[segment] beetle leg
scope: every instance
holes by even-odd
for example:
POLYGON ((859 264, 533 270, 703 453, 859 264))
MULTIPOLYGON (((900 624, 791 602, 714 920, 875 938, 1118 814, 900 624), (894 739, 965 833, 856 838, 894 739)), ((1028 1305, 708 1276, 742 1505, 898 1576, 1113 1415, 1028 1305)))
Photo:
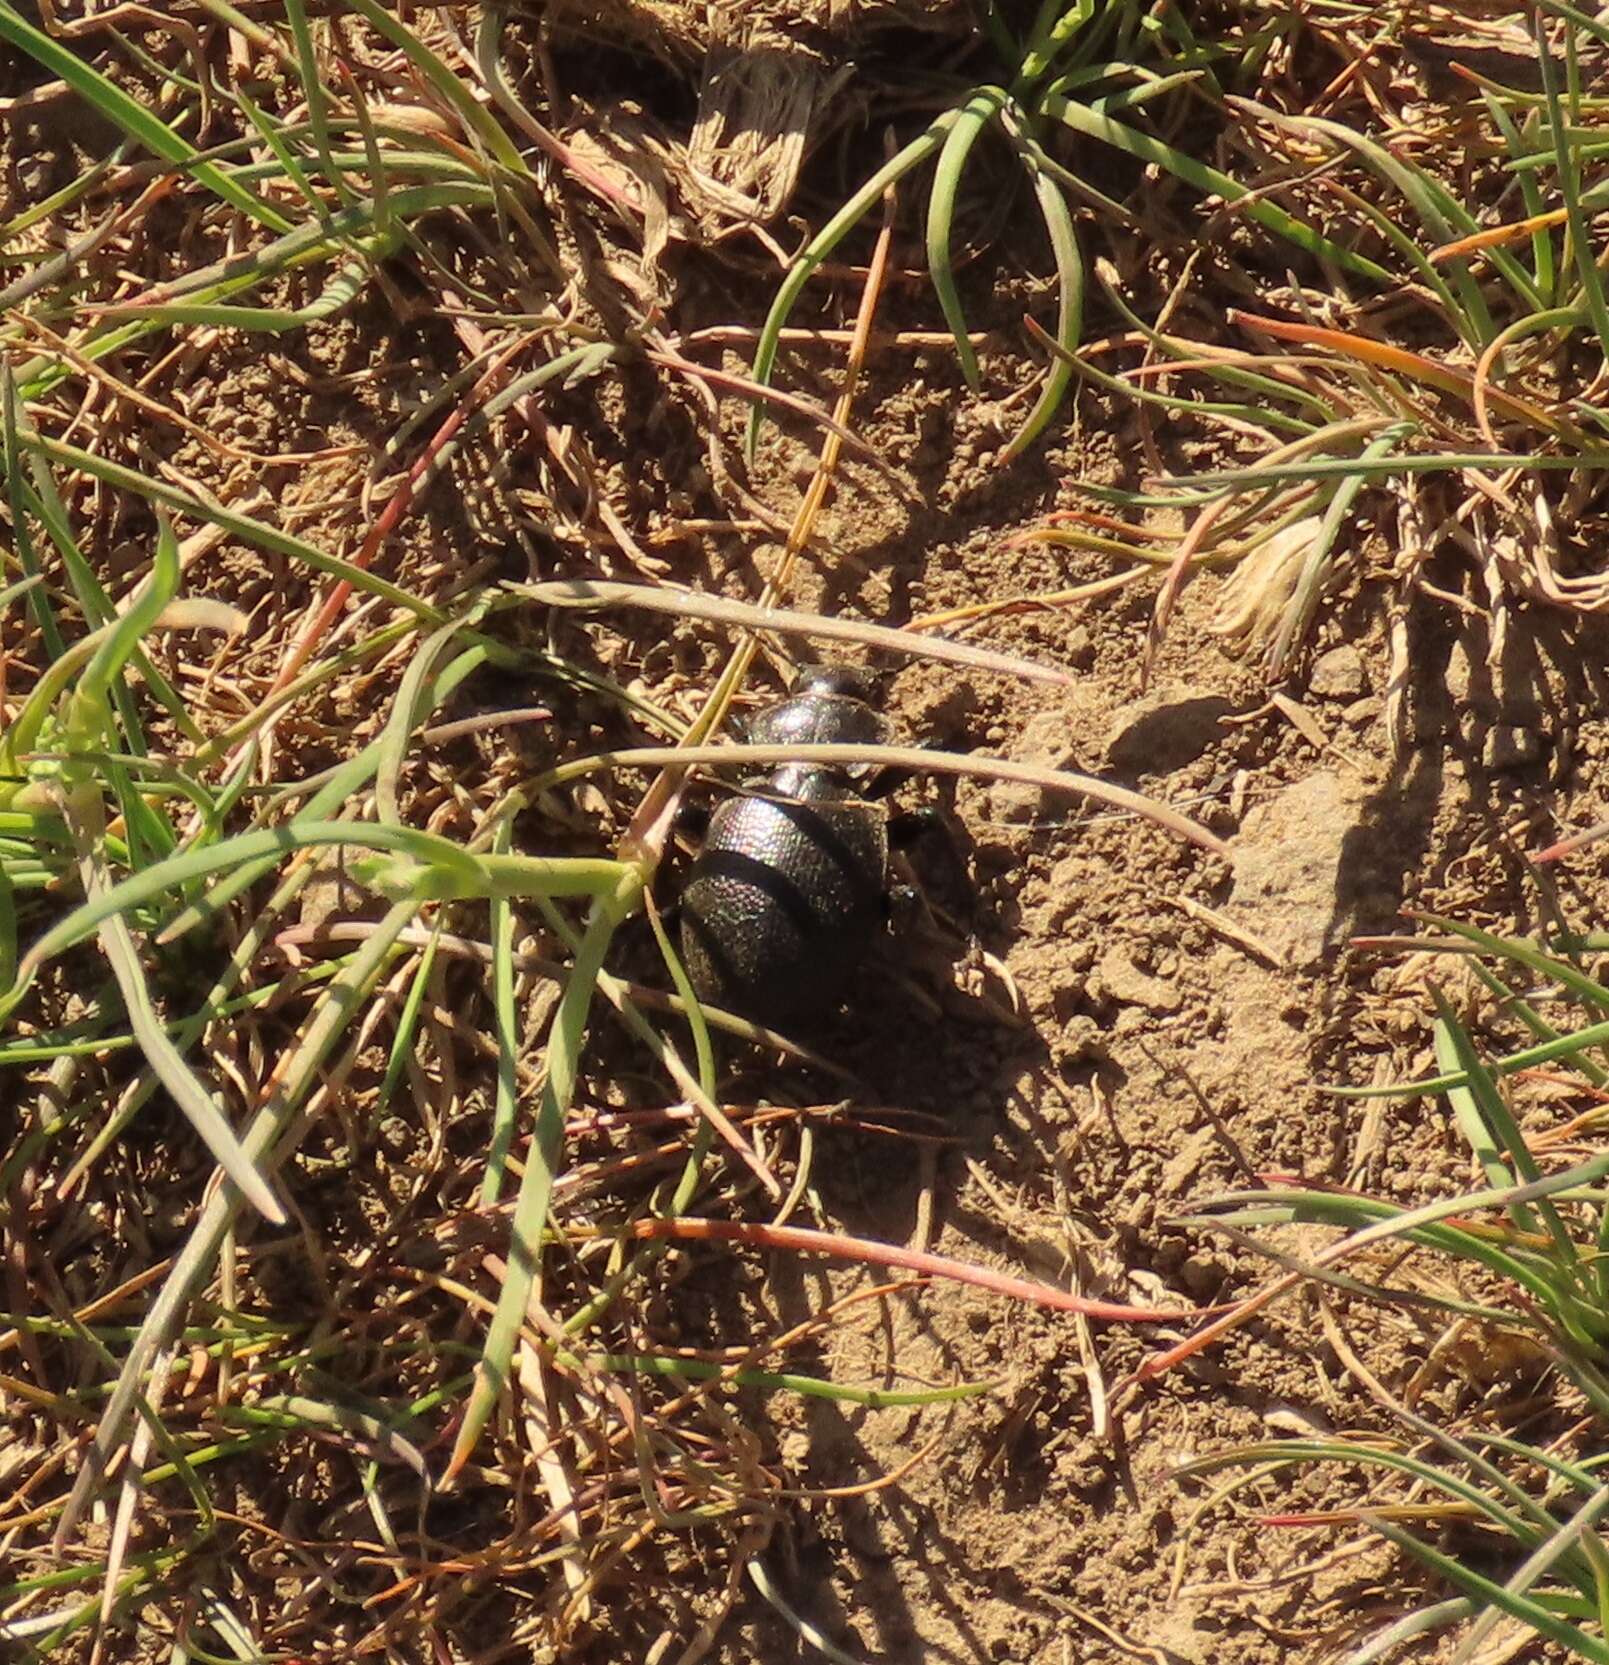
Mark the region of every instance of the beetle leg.
MULTIPOLYGON (((868 799, 880 799, 886 797, 921 771, 905 765, 888 765, 876 770, 860 789, 860 795, 868 799)), ((918 749, 931 750, 942 749, 940 742, 932 737, 915 742, 918 749)))

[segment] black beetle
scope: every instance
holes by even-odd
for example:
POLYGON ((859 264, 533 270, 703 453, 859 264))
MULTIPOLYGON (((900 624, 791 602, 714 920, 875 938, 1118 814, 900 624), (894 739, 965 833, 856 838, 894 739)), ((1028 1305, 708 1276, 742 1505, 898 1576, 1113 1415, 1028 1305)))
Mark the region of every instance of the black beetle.
MULTIPOLYGON (((890 816, 876 798, 900 777, 865 766, 783 764, 716 808, 680 898, 680 940, 684 963, 699 998, 774 1026, 819 1015, 837 996, 889 917, 890 816)), ((874 673, 838 664, 802 668, 785 698, 758 713, 745 724, 745 738, 756 744, 883 743, 890 725, 874 707, 874 673)), ((896 817, 896 837, 927 823, 917 815, 896 817)))

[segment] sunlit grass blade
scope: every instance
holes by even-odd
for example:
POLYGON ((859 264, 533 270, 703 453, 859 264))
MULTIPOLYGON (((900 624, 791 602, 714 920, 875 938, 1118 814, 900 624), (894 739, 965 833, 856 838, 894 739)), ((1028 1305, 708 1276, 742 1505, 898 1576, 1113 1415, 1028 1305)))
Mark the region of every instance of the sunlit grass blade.
POLYGON ((435 879, 435 889, 459 896, 541 894, 556 896, 592 896, 608 891, 619 879, 623 864, 602 858, 476 857, 448 839, 410 828, 362 822, 297 822, 238 835, 213 845, 185 851, 126 879, 105 894, 83 904, 45 933, 26 955, 20 975, 26 980, 41 964, 87 937, 107 918, 143 906, 196 879, 246 863, 314 847, 351 846, 398 854, 435 879))
MULTIPOLYGON (((814 271, 872 208, 880 201, 885 190, 939 150, 961 114, 954 109, 942 113, 927 129, 869 177, 796 256, 774 298, 760 334, 751 368, 752 379, 764 386, 769 383, 783 329, 794 306, 814 271)), ((748 421, 746 453, 752 462, 764 420, 764 407, 756 403, 748 421)))
POLYGON ((507 1268, 464 1415, 444 1477, 444 1484, 451 1483, 473 1452, 509 1380, 509 1369, 540 1263, 543 1232, 562 1149, 564 1121, 574 1089, 597 978, 620 921, 635 902, 643 880, 634 872, 623 879, 612 895, 597 899, 553 1020, 547 1052, 547 1071, 513 1218, 507 1268))
POLYGON ((1039 436, 1063 403, 1074 373, 1082 325, 1084 281, 1083 261, 1072 216, 1057 183, 1042 171, 1035 172, 1034 189, 1051 242, 1058 273, 1059 307, 1054 349, 1040 394, 1020 430, 1001 453, 1002 464, 1020 456, 1039 436))
MULTIPOLYGON (((276 335, 304 329, 338 315, 360 295, 373 275, 368 258, 351 261, 338 269, 314 300, 298 309, 250 307, 216 303, 177 302, 142 305, 131 309, 106 308, 106 317, 134 315, 161 325, 198 325, 276 335)), ((389 247, 377 246, 370 253, 376 260, 393 251, 389 247)))
POLYGON ((459 117, 465 128, 510 175, 528 180, 531 172, 516 146, 490 112, 473 96, 465 82, 421 39, 420 35, 406 26, 390 9, 374 0, 346 0, 347 5, 362 17, 380 34, 401 50, 413 66, 459 117))
POLYGON ((1220 196, 1227 204, 1242 204, 1245 215, 1314 256, 1331 261, 1355 275, 1388 285, 1392 275, 1373 261, 1333 242, 1276 204, 1255 195, 1252 190, 1218 170, 1145 133, 1059 95, 1052 95, 1043 102, 1046 113, 1078 132, 1166 170, 1203 193, 1220 196))
MULTIPOLYGON (((1272 680, 1283 678, 1292 653, 1304 639, 1312 621, 1329 571, 1332 554, 1357 498, 1368 482, 1362 470, 1344 477, 1333 494, 1306 557, 1291 600, 1269 653, 1269 673, 1272 680)), ((1398 423, 1370 441, 1359 459, 1366 464, 1390 456, 1411 431, 1411 425, 1398 423)))
POLYGON ((315 148, 326 176, 340 201, 349 205, 356 199, 332 153, 326 89, 320 74, 316 52, 303 0, 285 0, 285 11, 293 42, 315 148))
MULTIPOLYGON (((1586 307, 1605 354, 1609 356, 1609 308, 1598 264, 1593 232, 1581 199, 1579 173, 1569 137, 1550 40, 1540 12, 1545 9, 1561 15, 1555 5, 1540 5, 1535 18, 1534 40, 1556 164, 1556 178, 1567 216, 1570 251, 1573 255, 1586 307)), ((1573 33, 1577 24, 1567 8, 1564 13, 1565 27, 1573 33)), ((1495 262, 1498 251, 1491 251, 1495 262)))
POLYGON ((970 342, 965 315, 955 283, 950 251, 957 194, 970 153, 989 125, 997 119, 1008 95, 999 87, 979 87, 961 106, 938 155, 927 210, 926 247, 929 275, 952 334, 965 380, 974 393, 980 388, 980 374, 976 354, 970 342))
POLYGON ((529 585, 509 585, 510 590, 542 605, 588 609, 628 606, 726 624, 846 642, 892 651, 904 656, 944 661, 1036 681, 1064 684, 1072 680, 1067 672, 1034 660, 980 648, 967 643, 875 625, 859 620, 740 602, 721 596, 666 586, 652 586, 591 579, 566 579, 529 585))
POLYGON ((1365 1519, 1383 1537, 1419 1561, 1481 1605, 1496 1608, 1593 1665, 1609 1665, 1609 1644, 1572 1624, 1532 1597, 1514 1592, 1382 1517, 1365 1513, 1365 1519))
MULTIPOLYGON (((1258 117, 1296 132, 1322 135, 1360 156, 1372 170, 1411 205, 1434 242, 1443 244, 1457 234, 1476 233, 1481 227, 1467 207, 1429 173, 1398 156, 1367 134, 1336 120, 1308 115, 1285 115, 1258 104, 1246 106, 1258 117)), ((1454 273, 1465 312, 1480 334, 1470 345, 1477 346, 1489 338, 1495 327, 1485 300, 1470 272, 1454 273)), ((1494 263, 1526 308, 1537 309, 1548 303, 1517 261, 1500 249, 1492 256, 1494 263)))
MULTIPOLYGON (((57 1546, 65 1544, 121 1441, 148 1373, 166 1346, 193 1298, 213 1270, 221 1246, 243 1202, 234 1186, 224 1185, 210 1196, 129 1349, 55 1533, 57 1546)), ((414 915, 410 904, 393 906, 377 929, 330 984, 277 1075, 273 1093, 254 1116, 243 1143, 247 1157, 255 1166, 283 1160, 290 1154, 281 1140, 326 1055, 346 1028, 383 967, 398 936, 414 915)))
POLYGON ((330 554, 301 538, 219 504, 193 496, 187 491, 46 435, 29 433, 22 436, 24 447, 35 450, 57 465, 78 471, 172 510, 222 527, 243 541, 302 562, 315 571, 346 580, 356 590, 383 598, 433 624, 444 622, 438 611, 392 583, 330 554))
POLYGON ((32 25, 6 0, 0 0, 0 36, 31 56, 53 74, 63 80, 103 116, 158 157, 185 167, 224 201, 271 229, 283 233, 292 229, 292 223, 254 193, 246 189, 214 163, 196 160, 196 149, 132 97, 50 35, 32 25))
POLYGON ((12 537, 17 561, 26 585, 25 593, 48 657, 59 660, 66 648, 52 609, 29 526, 25 488, 18 445, 17 390, 8 362, 0 358, 0 414, 3 418, 3 459, 11 514, 12 537))

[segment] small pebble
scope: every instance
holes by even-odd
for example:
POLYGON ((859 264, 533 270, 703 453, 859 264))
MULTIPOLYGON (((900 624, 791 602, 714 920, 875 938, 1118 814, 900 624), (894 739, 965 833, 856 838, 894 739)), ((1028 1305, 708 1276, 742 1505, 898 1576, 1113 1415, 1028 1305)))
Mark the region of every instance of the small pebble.
POLYGON ((1362 657, 1356 648, 1347 643, 1322 654, 1313 664, 1308 686, 1311 694, 1323 699, 1352 700, 1365 693, 1367 685, 1362 657))

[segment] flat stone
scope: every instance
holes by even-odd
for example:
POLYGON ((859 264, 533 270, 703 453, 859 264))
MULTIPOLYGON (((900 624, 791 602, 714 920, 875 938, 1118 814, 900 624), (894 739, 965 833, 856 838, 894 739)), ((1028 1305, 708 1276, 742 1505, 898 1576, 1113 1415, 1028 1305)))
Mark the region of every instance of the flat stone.
POLYGON ((1183 1001, 1178 986, 1142 971, 1122 947, 1113 947, 1102 956, 1096 968, 1094 988, 1119 1005, 1141 1007, 1157 1014, 1170 1014, 1178 1011, 1183 1001))
POLYGON ((1221 719, 1233 710, 1232 702, 1223 696, 1190 689, 1177 689, 1127 704, 1113 714, 1106 733, 1105 752, 1112 767, 1127 775, 1164 775, 1194 762, 1222 738, 1221 719))
POLYGON ((1233 844, 1234 884, 1228 904, 1231 917, 1248 928, 1296 968, 1321 964, 1347 930, 1339 894, 1349 838, 1360 824, 1367 792, 1361 780, 1319 771, 1251 810, 1233 844))
POLYGON ((1318 698, 1351 701, 1367 692, 1367 681, 1362 656, 1356 648, 1344 643, 1328 651, 1314 661, 1308 683, 1309 693, 1318 698))

